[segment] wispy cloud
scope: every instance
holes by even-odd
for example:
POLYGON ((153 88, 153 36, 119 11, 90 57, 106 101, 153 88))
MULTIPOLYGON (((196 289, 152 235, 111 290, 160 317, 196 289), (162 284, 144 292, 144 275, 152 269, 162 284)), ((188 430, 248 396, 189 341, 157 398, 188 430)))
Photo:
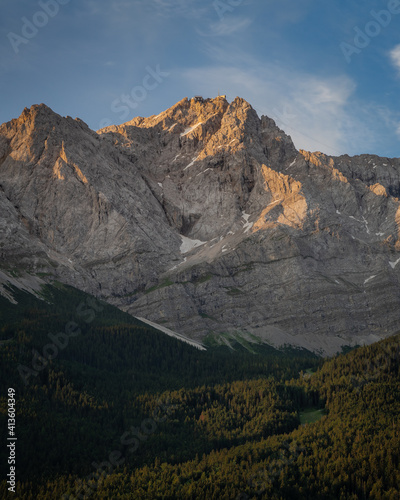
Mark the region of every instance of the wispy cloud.
MULTIPOLYGON (((376 152, 380 147, 384 149, 389 137, 395 138, 397 126, 400 121, 399 114, 381 103, 360 98, 356 81, 344 72, 340 73, 336 68, 330 72, 326 68, 320 71, 308 69, 282 61, 262 56, 243 43, 237 43, 235 37, 220 37, 215 39, 205 39, 202 48, 210 63, 204 66, 200 65, 182 71, 182 79, 195 93, 211 96, 215 95, 218 89, 232 99, 237 95, 245 98, 255 108, 259 115, 264 114, 274 119, 281 128, 292 137, 296 147, 313 151, 318 150, 333 155, 371 153, 376 152)), ((399 55, 398 61, 400 66, 400 44, 393 53, 399 55)))
MULTIPOLYGON (((341 154, 348 151, 349 131, 355 124, 345 110, 349 99, 355 89, 355 83, 345 76, 325 79, 310 75, 292 72, 273 64, 267 65, 263 64, 254 69, 233 67, 235 66, 195 68, 185 71, 183 76, 192 85, 198 81, 199 93, 203 88, 206 95, 214 95, 217 88, 234 98, 235 94, 246 98, 260 114, 265 114, 275 119, 278 125, 291 135, 297 147, 312 150, 320 150, 332 154, 341 154)), ((358 128, 362 125, 357 123, 358 128)))
POLYGON ((188 19, 201 19, 210 9, 210 5, 206 5, 198 0, 151 0, 145 3, 153 8, 155 13, 159 16, 168 18, 175 17, 184 17, 188 19))
POLYGON ((389 54, 391 59, 392 63, 399 73, 400 76, 400 44, 398 44, 391 50, 389 54))
POLYGON ((207 30, 197 28, 196 31, 199 35, 206 37, 211 36, 229 36, 246 29, 252 24, 252 19, 247 17, 231 16, 225 18, 218 22, 210 22, 207 30))

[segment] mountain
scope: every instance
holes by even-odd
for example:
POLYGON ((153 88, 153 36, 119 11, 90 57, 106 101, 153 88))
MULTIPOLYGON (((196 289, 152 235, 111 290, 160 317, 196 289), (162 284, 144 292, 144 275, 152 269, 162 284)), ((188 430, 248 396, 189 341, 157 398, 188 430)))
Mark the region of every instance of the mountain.
POLYGON ((369 344, 399 331, 400 269, 400 160, 367 155, 331 157, 319 152, 297 151, 289 137, 269 117, 259 117, 249 103, 239 97, 230 103, 220 97, 213 99, 184 99, 155 117, 141 118, 93 132, 81 120, 58 116, 44 104, 25 109, 19 118, 0 126, 0 285, 8 282, 32 292, 55 279, 90 293, 137 317, 141 317, 193 339, 217 343, 252 342, 299 346, 329 356, 345 346, 369 344))

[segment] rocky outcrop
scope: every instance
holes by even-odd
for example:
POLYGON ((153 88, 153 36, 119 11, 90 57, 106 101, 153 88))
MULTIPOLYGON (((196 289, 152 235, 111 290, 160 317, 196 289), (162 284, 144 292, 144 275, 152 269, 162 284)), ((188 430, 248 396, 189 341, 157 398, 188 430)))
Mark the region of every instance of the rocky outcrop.
POLYGON ((144 287, 150 279, 156 279, 179 250, 180 239, 167 222, 165 214, 137 169, 115 148, 80 121, 61 117, 42 104, 24 111, 19 119, 3 125, 0 129, 1 143, 5 151, 0 168, 0 186, 1 202, 7 206, 10 214, 5 216, 2 226, 10 232, 1 251, 1 258, 10 265, 19 265, 22 257, 27 259, 26 268, 33 272, 51 273, 93 293, 101 294, 130 293, 133 285, 137 288, 144 287), (19 243, 20 238, 25 238, 27 248, 19 243))
POLYGON ((398 331, 400 288, 399 283, 400 161, 368 155, 334 157, 296 150, 291 140, 269 117, 259 117, 247 102, 237 97, 231 104, 221 97, 200 101, 184 99, 161 114, 93 132, 82 121, 59 117, 43 104, 24 111, 20 118, 0 126, 0 203, 1 259, 5 268, 20 267, 32 273, 45 273, 96 294, 132 313, 201 341, 210 335, 226 343, 232 338, 300 346, 331 355, 345 345, 369 343, 398 331))

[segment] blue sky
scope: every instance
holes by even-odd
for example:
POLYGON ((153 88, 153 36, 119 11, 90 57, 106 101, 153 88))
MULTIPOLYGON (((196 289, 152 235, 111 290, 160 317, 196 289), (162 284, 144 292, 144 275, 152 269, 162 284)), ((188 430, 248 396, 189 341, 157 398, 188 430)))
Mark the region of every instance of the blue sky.
POLYGON ((2 0, 0 22, 0 90, 1 94, 0 123, 19 116, 24 107, 43 102, 62 115, 82 118, 93 130, 112 123, 118 124, 138 116, 157 114, 183 98, 199 94, 209 98, 224 93, 230 101, 237 96, 245 98, 260 113, 272 117, 293 139, 297 148, 337 155, 371 153, 392 157, 400 157, 400 1, 301 0, 2 0))

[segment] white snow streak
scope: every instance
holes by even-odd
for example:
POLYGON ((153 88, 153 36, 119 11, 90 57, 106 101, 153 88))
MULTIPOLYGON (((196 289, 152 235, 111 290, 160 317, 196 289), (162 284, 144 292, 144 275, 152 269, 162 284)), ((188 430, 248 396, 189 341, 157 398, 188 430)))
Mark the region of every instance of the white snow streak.
POLYGON ((399 262, 400 264, 400 257, 397 261, 393 262, 389 261, 389 263, 393 270, 394 268, 395 270, 395 266, 396 267, 399 262))
POLYGON ((185 170, 190 167, 194 164, 198 157, 196 157, 192 159, 191 163, 190 163, 182 170, 185 170))
POLYGON ((208 168, 203 171, 197 174, 196 177, 204 173, 209 170, 211 170, 211 168, 208 168))
POLYGON ((365 224, 366 228, 367 234, 370 234, 370 228, 369 230, 368 222, 362 214, 363 223, 365 224))
POLYGON ((181 132, 180 137, 182 137, 186 135, 197 128, 199 126, 205 122, 199 122, 198 124, 194 125, 194 126, 187 129, 182 133, 181 132))
POLYGON ((354 216, 350 216, 348 217, 360 223, 365 225, 366 230, 367 234, 370 234, 370 230, 368 224, 368 222, 363 215, 361 216, 363 220, 356 219, 354 216))
POLYGON ((206 350, 206 348, 200 343, 190 339, 184 336, 165 327, 141 317, 137 317, 139 320, 157 329, 162 332, 183 342, 190 344, 191 346, 195 347, 200 350, 206 350))
POLYGON ((248 220, 250 216, 251 215, 244 213, 246 212, 242 212, 242 217, 245 221, 243 227, 245 230, 244 232, 246 233, 252 228, 254 223, 249 223, 248 220))
POLYGON ((173 162, 175 162, 178 157, 182 155, 181 154, 180 152, 179 155, 178 153, 172 161, 173 162))

